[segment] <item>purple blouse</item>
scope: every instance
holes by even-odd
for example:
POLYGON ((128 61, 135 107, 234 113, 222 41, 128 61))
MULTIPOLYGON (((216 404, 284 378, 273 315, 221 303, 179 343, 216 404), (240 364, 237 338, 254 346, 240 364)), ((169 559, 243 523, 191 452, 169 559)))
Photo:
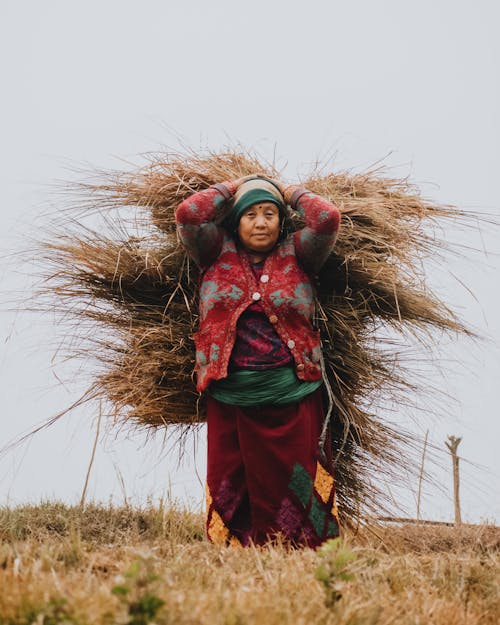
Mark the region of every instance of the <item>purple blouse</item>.
MULTIPOLYGON (((292 366, 293 360, 291 352, 278 335, 258 301, 252 303, 239 317, 236 330, 236 337, 229 364, 229 371, 242 370, 263 370, 286 366, 292 366)), ((258 281, 263 271, 264 261, 250 265, 258 281)))

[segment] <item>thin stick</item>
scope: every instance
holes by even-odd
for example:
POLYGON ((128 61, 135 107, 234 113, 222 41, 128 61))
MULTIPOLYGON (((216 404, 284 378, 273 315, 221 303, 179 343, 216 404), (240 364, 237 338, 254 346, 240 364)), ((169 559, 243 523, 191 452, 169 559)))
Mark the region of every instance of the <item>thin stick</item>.
POLYGON ((85 500, 87 490, 91 471, 93 464, 95 456, 96 449, 99 437, 100 432, 100 428, 102 416, 102 403, 100 400, 99 405, 99 412, 96 433, 90 460, 82 493, 80 502, 80 506, 83 507, 85 500))
POLYGON ((420 520, 420 507, 421 501, 422 483, 424 472, 424 465, 427 445, 429 430, 427 430, 425 436, 421 464, 418 484, 417 505, 417 520, 420 520))
POLYGON ((452 461, 453 476, 454 496, 454 511, 455 525, 462 525, 461 516, 459 492, 459 457, 457 453, 457 449, 463 437, 456 437, 449 434, 448 439, 445 443, 451 455, 452 461))

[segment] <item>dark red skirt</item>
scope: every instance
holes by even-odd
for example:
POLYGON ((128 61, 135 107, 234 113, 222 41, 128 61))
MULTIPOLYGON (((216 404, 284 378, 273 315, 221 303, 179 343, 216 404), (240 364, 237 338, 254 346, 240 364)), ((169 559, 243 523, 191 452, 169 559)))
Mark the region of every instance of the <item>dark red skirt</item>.
POLYGON ((338 536, 339 530, 332 466, 325 467, 318 459, 318 443, 324 416, 321 388, 299 402, 285 406, 239 407, 221 403, 209 395, 207 399, 208 445, 207 487, 207 535, 212 542, 243 545, 262 544, 278 536, 296 546, 316 547, 326 540, 338 536))

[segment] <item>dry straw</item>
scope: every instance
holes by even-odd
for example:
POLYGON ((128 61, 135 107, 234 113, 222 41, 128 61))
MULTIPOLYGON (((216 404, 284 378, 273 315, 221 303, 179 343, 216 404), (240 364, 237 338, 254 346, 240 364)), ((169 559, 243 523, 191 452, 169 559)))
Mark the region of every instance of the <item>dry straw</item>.
MULTIPOLYGON (((46 269, 43 291, 49 298, 47 305, 73 320, 70 335, 84 340, 70 342, 72 354, 95 357, 101 365, 84 400, 102 398, 108 402, 118 423, 155 429, 172 424, 191 426, 203 421, 203 404, 193 386, 194 345, 192 337, 197 325, 197 270, 187 257, 176 236, 174 210, 184 198, 215 183, 254 173, 280 178, 278 170, 254 155, 234 149, 221 153, 198 154, 191 152, 148 155, 146 166, 129 172, 102 172, 97 179, 76 185, 77 199, 71 206, 70 219, 41 246, 46 269), (83 216, 98 211, 104 223, 97 230, 83 226, 83 216), (132 208, 134 225, 119 214, 125 206, 132 208)), ((464 220, 469 216, 455 208, 426 201, 406 179, 387 178, 383 169, 358 174, 317 172, 301 182, 306 188, 338 204, 343 218, 337 246, 317 278, 318 312, 327 370, 335 401, 332 430, 340 510, 345 521, 351 521, 359 511, 381 512, 385 503, 379 485, 383 477, 395 480, 407 466, 416 440, 400 428, 391 426, 380 410, 385 401, 412 404, 422 389, 412 382, 407 370, 413 356, 401 349, 410 336, 424 349, 433 343, 431 331, 471 334, 453 312, 427 289, 422 262, 430 255, 436 256, 444 247, 438 235, 442 220, 464 220)), ((300 218, 290 213, 288 227, 300 227, 300 218)))

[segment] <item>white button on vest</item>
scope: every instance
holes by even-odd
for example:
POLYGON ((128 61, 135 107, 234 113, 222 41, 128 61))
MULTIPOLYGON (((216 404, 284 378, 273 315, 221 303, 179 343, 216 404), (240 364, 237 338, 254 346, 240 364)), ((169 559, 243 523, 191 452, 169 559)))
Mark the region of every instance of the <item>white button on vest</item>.
POLYGON ((295 341, 291 339, 289 341, 288 339, 287 345, 289 349, 293 349, 295 346, 295 341))
POLYGON ((269 275, 265 274, 264 274, 260 277, 260 281, 263 283, 267 283, 269 280, 269 275))
POLYGON ((255 302, 256 301, 260 300, 261 296, 260 292, 255 292, 252 294, 252 298, 255 302))

